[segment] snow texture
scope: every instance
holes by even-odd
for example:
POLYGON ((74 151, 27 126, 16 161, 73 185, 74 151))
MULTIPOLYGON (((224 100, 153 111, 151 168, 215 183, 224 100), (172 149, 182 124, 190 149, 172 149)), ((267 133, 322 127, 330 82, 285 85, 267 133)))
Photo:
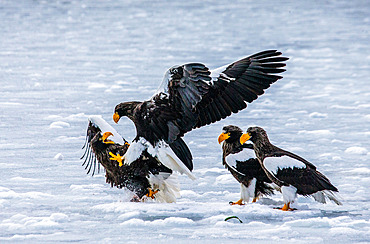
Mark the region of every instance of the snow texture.
MULTIPOLYGON (((370 7, 368 1, 332 1, 225 1, 132 1, 126 0, 88 1, 2 0, 0 4, 0 163, 0 242, 47 243, 67 242, 90 243, 255 243, 368 243, 370 239, 370 124, 370 7), (181 196, 176 203, 132 203, 128 191, 111 187, 105 183, 104 172, 92 177, 87 175, 79 160, 86 135, 88 115, 99 114, 111 125, 115 104, 126 101, 138 101, 150 98, 159 85, 166 70, 173 65, 199 61, 214 69, 265 49, 277 49, 289 58, 283 80, 278 81, 246 109, 222 121, 187 133, 184 138, 193 154, 195 182, 184 175, 179 175, 181 196), (311 198, 298 196, 293 206, 298 211, 284 212, 274 209, 283 205, 282 195, 278 192, 272 196, 244 206, 231 206, 227 203, 240 198, 239 184, 221 163, 221 149, 216 140, 224 125, 239 125, 243 130, 256 125, 265 128, 273 144, 296 153, 316 165, 340 191, 343 205, 339 206, 331 202, 322 205, 311 198), (228 216, 237 216, 244 222, 223 220, 228 216), (58 153, 63 154, 63 160, 53 160, 58 153)), ((131 120, 122 118, 114 127, 129 143, 135 136, 136 132, 131 120)))

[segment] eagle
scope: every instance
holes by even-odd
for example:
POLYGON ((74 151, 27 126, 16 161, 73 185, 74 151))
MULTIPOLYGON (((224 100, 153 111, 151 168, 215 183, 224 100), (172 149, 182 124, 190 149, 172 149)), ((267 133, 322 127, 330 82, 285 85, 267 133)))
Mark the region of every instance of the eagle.
POLYGON ((82 166, 86 165, 84 169, 88 169, 87 174, 91 172, 93 176, 98 162, 98 170, 101 164, 105 170, 106 181, 111 187, 126 188, 135 194, 131 201, 145 201, 150 198, 154 199, 159 202, 175 202, 180 195, 179 190, 180 192, 177 176, 172 170, 166 167, 148 153, 144 153, 130 165, 123 165, 120 156, 125 154, 130 146, 126 140, 118 134, 116 130, 105 121, 101 116, 93 115, 88 118, 89 123, 87 130, 85 145, 84 144, 85 151, 81 158, 85 158, 82 166))
POLYGON ((273 189, 271 186, 272 181, 269 179, 259 163, 255 155, 252 144, 240 144, 240 138, 243 134, 243 130, 236 126, 233 125, 223 126, 223 130, 218 139, 219 144, 223 142, 222 147, 223 152, 222 157, 222 162, 226 169, 228 169, 233 176, 241 185, 241 198, 236 202, 230 202, 231 205, 243 205, 243 202, 249 203, 248 202, 251 196, 253 198, 252 202, 256 202, 258 198, 264 195, 269 195, 273 194, 273 189))
POLYGON ((136 128, 136 135, 126 153, 122 158, 124 164, 129 165, 137 159, 145 151, 160 161, 163 165, 172 170, 186 175, 192 179, 196 179, 192 172, 193 168, 192 155, 188 147, 182 138, 186 132, 215 122, 225 118, 247 107, 247 103, 250 103, 256 99, 273 83, 283 77, 276 75, 285 71, 284 66, 288 58, 280 56, 282 53, 275 50, 269 50, 260 52, 214 70, 210 71, 203 63, 190 63, 171 67, 165 74, 162 82, 157 91, 149 100, 125 102, 116 105, 113 118, 116 123, 124 116, 132 120, 136 128))
POLYGON ((243 144, 248 140, 252 141, 254 150, 258 160, 261 166, 270 180, 281 188, 281 192, 283 196, 284 205, 280 210, 287 211, 296 210, 290 207, 290 205, 296 198, 297 194, 305 196, 311 196, 317 201, 323 203, 328 199, 334 202, 338 205, 342 205, 335 193, 339 190, 332 184, 328 178, 318 171, 314 165, 301 157, 295 154, 272 145, 269 140, 266 131, 260 127, 249 127, 247 132, 240 137, 240 143, 243 144))

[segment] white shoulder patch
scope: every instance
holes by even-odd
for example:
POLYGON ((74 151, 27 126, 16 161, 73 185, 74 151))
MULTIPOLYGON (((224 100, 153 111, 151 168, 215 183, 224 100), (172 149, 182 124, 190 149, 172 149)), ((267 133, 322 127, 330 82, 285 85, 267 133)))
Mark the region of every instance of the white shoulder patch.
POLYGON ((240 162, 246 161, 252 158, 257 158, 253 149, 244 148, 243 150, 237 153, 233 154, 229 154, 229 155, 225 157, 226 164, 230 167, 232 167, 236 169, 236 162, 238 161, 242 161, 240 162))
POLYGON ((96 126, 102 131, 102 133, 106 132, 110 132, 114 135, 109 137, 109 140, 111 140, 116 143, 123 145, 125 143, 121 135, 110 125, 99 115, 92 115, 88 117, 88 119, 89 121, 96 126))
POLYGON ((136 142, 132 142, 129 147, 124 156, 124 163, 128 165, 129 165, 140 157, 143 151, 147 148, 149 143, 143 138, 141 138, 136 142))
POLYGON ((282 156, 280 157, 268 157, 264 159, 263 164, 267 170, 274 174, 276 174, 279 168, 280 169, 289 168, 293 169, 293 167, 300 168, 306 168, 306 164, 300 161, 288 156, 282 156))
POLYGON ((162 140, 163 141, 159 141, 155 147, 148 147, 148 153, 155 157, 164 165, 169 168, 182 174, 186 174, 190 179, 195 180, 196 178, 193 174, 176 155, 167 143, 162 140))

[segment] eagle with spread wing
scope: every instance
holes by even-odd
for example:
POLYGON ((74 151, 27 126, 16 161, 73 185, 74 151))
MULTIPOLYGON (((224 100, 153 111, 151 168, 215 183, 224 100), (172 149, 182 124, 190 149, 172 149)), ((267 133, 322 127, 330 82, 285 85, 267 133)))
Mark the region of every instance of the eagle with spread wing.
POLYGON ((211 71, 202 63, 190 63, 179 66, 174 66, 167 71, 157 92, 147 101, 136 101, 120 103, 115 108, 113 119, 117 124, 121 117, 126 116, 134 122, 137 134, 127 151, 122 158, 125 165, 129 165, 141 156, 143 152, 147 152, 168 168, 186 175, 192 179, 196 179, 192 172, 193 166, 191 152, 181 137, 187 132, 223 119, 247 107, 247 103, 250 103, 263 94, 266 89, 273 83, 283 77, 276 75, 285 71, 284 66, 287 58, 281 56, 281 52, 274 50, 266 50, 247 57, 230 64, 211 71))
POLYGON ((176 198, 180 196, 179 191, 180 191, 176 173, 174 175, 172 170, 166 167, 148 153, 144 153, 130 165, 123 165, 119 155, 124 155, 130 146, 124 138, 119 135, 115 129, 111 126, 100 116, 90 116, 84 148, 85 152, 81 158, 85 158, 83 165, 89 174, 91 171, 93 176, 97 165, 99 170, 101 164, 104 168, 106 173, 106 180, 112 187, 125 188, 134 193, 132 201, 144 201, 150 198, 154 199, 159 202, 175 202, 176 198))

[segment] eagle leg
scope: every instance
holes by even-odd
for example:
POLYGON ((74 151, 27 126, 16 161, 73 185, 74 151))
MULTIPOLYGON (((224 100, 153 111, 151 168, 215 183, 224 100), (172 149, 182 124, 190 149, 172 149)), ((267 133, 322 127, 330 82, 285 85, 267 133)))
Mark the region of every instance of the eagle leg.
POLYGON ((287 203, 286 202, 282 208, 276 208, 283 211, 293 211, 298 209, 294 208, 290 208, 290 202, 287 203))
POLYGON ((110 160, 115 160, 119 162, 119 163, 120 168, 123 164, 122 162, 124 157, 123 157, 119 154, 116 155, 111 152, 109 152, 110 157, 111 156, 110 160))
POLYGON ((156 197, 154 196, 157 192, 158 193, 159 190, 158 189, 154 191, 150 188, 148 188, 149 193, 146 194, 146 196, 152 198, 153 199, 156 197))
POLYGON ((256 202, 259 198, 260 197, 254 197, 252 201, 252 203, 256 202))
POLYGON ((243 203, 243 199, 241 199, 236 202, 229 202, 230 205, 246 205, 244 204, 243 203))

